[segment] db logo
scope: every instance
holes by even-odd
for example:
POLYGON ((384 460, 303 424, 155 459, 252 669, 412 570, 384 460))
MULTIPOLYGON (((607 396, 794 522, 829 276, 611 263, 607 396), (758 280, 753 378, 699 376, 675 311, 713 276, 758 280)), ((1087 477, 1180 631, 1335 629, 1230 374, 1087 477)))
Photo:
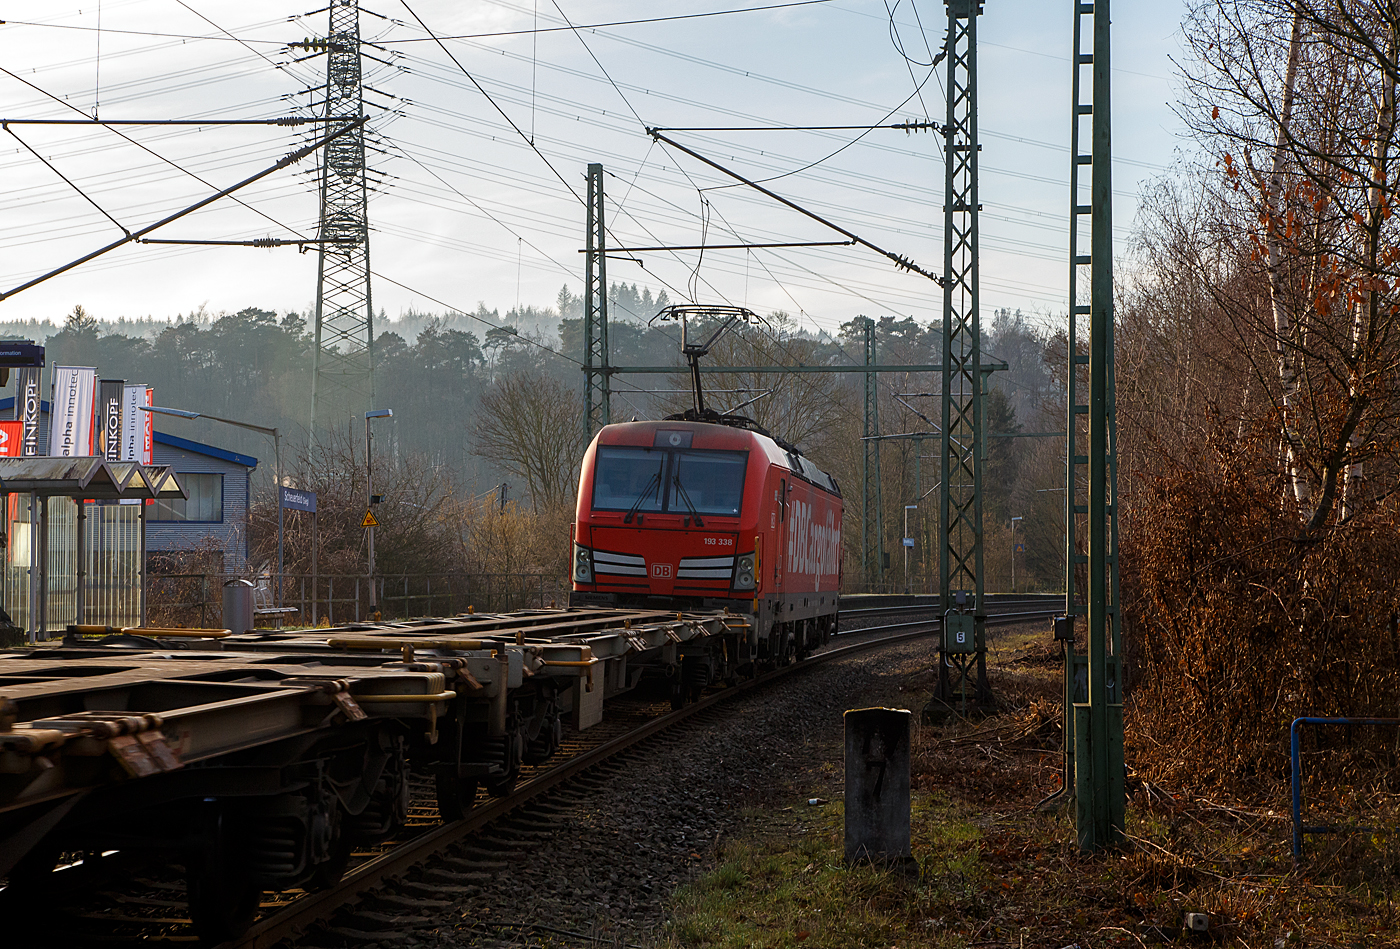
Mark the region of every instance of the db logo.
POLYGON ((672 577, 673 566, 669 564, 659 563, 653 563, 651 566, 651 576, 654 578, 666 579, 672 577))

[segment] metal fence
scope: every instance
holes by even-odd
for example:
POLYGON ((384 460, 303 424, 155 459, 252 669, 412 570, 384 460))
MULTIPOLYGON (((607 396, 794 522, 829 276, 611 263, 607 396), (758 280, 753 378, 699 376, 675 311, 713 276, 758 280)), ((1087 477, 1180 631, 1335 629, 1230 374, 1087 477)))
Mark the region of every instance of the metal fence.
MULTIPOLYGON (((369 579, 362 575, 320 575, 286 574, 282 578, 281 613, 278 609, 277 575, 254 577, 240 574, 188 573, 151 575, 147 582, 148 624, 211 628, 222 626, 222 589, 228 580, 251 580, 254 584, 255 618, 269 625, 336 625, 371 619, 369 579)), ((559 576, 535 574, 417 574, 376 576, 377 609, 383 619, 453 615, 467 611, 496 612, 567 604, 569 583, 559 576)))

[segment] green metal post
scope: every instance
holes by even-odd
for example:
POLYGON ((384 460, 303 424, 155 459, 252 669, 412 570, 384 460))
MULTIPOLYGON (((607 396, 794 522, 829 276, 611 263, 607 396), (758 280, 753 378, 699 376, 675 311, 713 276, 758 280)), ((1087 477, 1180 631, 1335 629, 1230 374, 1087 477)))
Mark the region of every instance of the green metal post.
POLYGON ((606 231, 604 213, 603 165, 591 162, 588 166, 587 198, 586 270, 584 292, 584 330, 585 416, 590 436, 610 422, 610 377, 608 333, 608 288, 606 274, 606 231))
POLYGON ((966 695, 974 660, 977 676, 972 695, 980 705, 993 702, 985 672, 985 608, 983 584, 982 506, 983 431, 979 299, 979 231, 976 24, 983 6, 980 0, 945 0, 948 13, 945 154, 943 357, 939 514, 939 591, 945 611, 960 593, 967 599, 972 625, 972 651, 951 650, 946 635, 940 650, 938 687, 934 700, 950 703, 956 695, 966 695))
MULTIPOLYGON (((1079 301, 1079 271, 1091 263, 1091 256, 1078 251, 1082 228, 1090 219, 1093 205, 1081 197, 1081 169, 1091 165, 1093 152, 1082 152, 1081 120, 1092 115, 1092 101, 1083 101, 1082 67, 1092 63, 1092 56, 1083 53, 1086 27, 1092 36, 1093 5, 1074 0, 1073 34, 1071 140, 1069 175, 1070 206, 1068 296, 1068 364, 1066 376, 1066 457, 1064 506, 1065 528, 1064 576, 1065 590, 1065 614, 1070 620, 1072 632, 1080 629, 1087 607, 1078 595, 1081 577, 1086 576, 1088 555, 1079 553, 1079 540, 1086 535, 1080 520, 1087 517, 1088 502, 1080 493, 1086 489, 1088 456, 1085 452, 1089 406, 1081 402, 1081 374, 1087 369, 1088 353, 1081 355, 1081 317, 1089 317, 1090 305, 1079 301)), ((1054 798, 1071 803, 1075 796, 1075 704, 1086 699, 1087 669, 1085 657, 1078 652, 1074 639, 1065 643, 1062 698, 1063 717, 1062 726, 1063 759, 1062 788, 1054 798)))
MULTIPOLYGON (((883 580, 883 516, 880 465, 880 448, 878 410, 878 372, 867 371, 865 375, 864 402, 862 524, 862 566, 866 592, 875 592, 877 580, 883 580)), ((865 367, 878 366, 876 347, 875 321, 866 317, 863 329, 865 367)))
POLYGON ((1083 851, 1097 851, 1121 842, 1124 822, 1123 728, 1120 671, 1120 630, 1116 517, 1116 428, 1114 394, 1110 85, 1110 13, 1108 0, 1097 0, 1092 6, 1092 150, 1089 350, 1087 549, 1087 696, 1075 706, 1076 813, 1079 844, 1083 851))

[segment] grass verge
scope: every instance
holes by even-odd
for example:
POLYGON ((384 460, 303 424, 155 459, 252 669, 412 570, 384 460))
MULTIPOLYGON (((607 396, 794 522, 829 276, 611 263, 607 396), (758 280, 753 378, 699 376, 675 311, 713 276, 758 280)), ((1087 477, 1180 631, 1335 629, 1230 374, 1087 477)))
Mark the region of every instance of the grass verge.
MULTIPOLYGON (((1303 868, 1293 868, 1287 808, 1190 798, 1139 782, 1129 803, 1126 847, 1094 857, 1077 852, 1072 814, 1035 809, 1035 804, 1058 784, 1056 750, 1059 746, 1056 670, 1024 634, 1012 633, 992 646, 993 685, 1005 711, 992 719, 919 729, 914 742, 914 789, 911 822, 915 867, 905 872, 844 863, 842 803, 806 804, 840 786, 840 734, 826 737, 806 783, 786 789, 779 802, 748 812, 744 835, 719 846, 710 872, 676 893, 664 944, 677 949, 889 947, 1050 949, 1166 945, 1222 945, 1253 949, 1290 949, 1303 946, 1400 947, 1400 837, 1375 833, 1317 839, 1303 868), (1185 913, 1207 913, 1210 929, 1203 936, 1182 927, 1185 913)), ((891 683, 890 700, 917 709, 928 685, 913 668, 891 683)))

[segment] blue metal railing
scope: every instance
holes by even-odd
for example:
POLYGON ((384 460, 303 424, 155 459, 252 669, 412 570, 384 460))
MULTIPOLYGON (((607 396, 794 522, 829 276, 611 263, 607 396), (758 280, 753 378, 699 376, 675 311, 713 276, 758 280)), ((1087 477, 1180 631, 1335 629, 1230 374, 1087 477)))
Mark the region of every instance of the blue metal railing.
POLYGON ((1366 827, 1346 827, 1335 825, 1304 826, 1302 822, 1302 781, 1300 725, 1357 725, 1400 726, 1400 718, 1305 717, 1294 719, 1290 729, 1290 746, 1292 778, 1293 857, 1295 862, 1301 861, 1303 852, 1303 836, 1308 833, 1334 833, 1340 830, 1368 832, 1375 829, 1366 827))

